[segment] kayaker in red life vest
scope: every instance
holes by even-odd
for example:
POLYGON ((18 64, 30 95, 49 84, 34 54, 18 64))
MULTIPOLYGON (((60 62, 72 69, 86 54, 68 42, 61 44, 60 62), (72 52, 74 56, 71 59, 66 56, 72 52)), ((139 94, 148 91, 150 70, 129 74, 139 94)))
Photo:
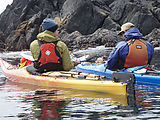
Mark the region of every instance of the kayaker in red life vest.
POLYGON ((119 34, 121 34, 125 40, 125 41, 118 42, 114 50, 111 52, 107 61, 107 68, 112 70, 116 70, 125 68, 129 68, 137 66, 141 66, 146 65, 151 63, 152 57, 154 53, 154 47, 148 42, 142 38, 142 34, 139 32, 138 28, 136 28, 134 24, 130 23, 126 23, 121 26, 121 30, 119 34))
POLYGON ((42 23, 42 32, 37 35, 37 40, 34 40, 30 45, 30 50, 34 59, 34 66, 37 70, 37 71, 41 73, 49 71, 54 71, 63 70, 68 71, 72 69, 75 65, 79 64, 80 63, 76 61, 72 62, 70 56, 69 51, 65 43, 59 40, 61 39, 58 36, 58 24, 53 20, 49 18, 45 18, 42 23))

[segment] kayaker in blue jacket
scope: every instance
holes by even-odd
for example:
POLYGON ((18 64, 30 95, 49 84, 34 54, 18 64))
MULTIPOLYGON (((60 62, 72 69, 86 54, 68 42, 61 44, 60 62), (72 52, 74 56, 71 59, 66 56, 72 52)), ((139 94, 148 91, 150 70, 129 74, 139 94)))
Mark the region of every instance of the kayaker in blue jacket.
POLYGON ((146 65, 151 63, 152 57, 154 53, 154 49, 153 45, 152 45, 141 37, 144 36, 139 32, 138 28, 136 28, 134 24, 130 23, 126 23, 121 26, 121 30, 119 34, 121 34, 125 40, 125 41, 118 42, 114 50, 111 52, 107 61, 107 68, 112 70, 116 70, 125 68, 129 68, 137 66, 141 66, 146 65))

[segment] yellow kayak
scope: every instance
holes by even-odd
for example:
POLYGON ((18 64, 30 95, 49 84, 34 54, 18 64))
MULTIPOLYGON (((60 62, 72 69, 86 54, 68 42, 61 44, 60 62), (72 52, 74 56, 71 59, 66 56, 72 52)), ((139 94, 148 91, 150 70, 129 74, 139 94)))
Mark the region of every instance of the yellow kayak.
POLYGON ((84 100, 82 99, 89 100, 106 100, 104 101, 110 102, 116 104, 121 104, 123 106, 128 106, 128 102, 127 95, 120 95, 104 93, 97 92, 91 91, 87 91, 74 89, 68 88, 58 88, 43 86, 37 86, 29 84, 17 83, 15 82, 9 81, 8 80, 7 85, 16 87, 17 90, 19 91, 19 90, 24 92, 35 91, 56 91, 58 95, 57 94, 56 98, 65 99, 65 100, 67 99, 71 100, 69 99, 80 99, 84 100))
POLYGON ((122 95, 126 95, 127 93, 126 89, 127 85, 127 83, 116 82, 107 80, 98 80, 97 77, 99 76, 90 75, 86 75, 86 77, 84 78, 79 77, 79 75, 74 74, 76 77, 73 76, 73 74, 68 73, 64 71, 60 71, 54 72, 45 73, 45 75, 33 75, 28 72, 27 73, 26 67, 21 68, 17 68, 13 65, 7 62, 2 59, 0 59, 0 64, 3 74, 10 80, 15 82, 22 83, 30 84, 40 86, 56 87, 69 88, 76 89, 90 91, 102 92, 106 93, 122 95))

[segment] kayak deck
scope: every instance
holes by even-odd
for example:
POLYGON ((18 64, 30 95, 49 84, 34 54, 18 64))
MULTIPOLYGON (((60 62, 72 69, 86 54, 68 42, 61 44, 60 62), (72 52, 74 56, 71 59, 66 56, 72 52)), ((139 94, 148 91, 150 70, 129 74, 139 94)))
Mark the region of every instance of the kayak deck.
POLYGON ((124 75, 129 73, 133 73, 135 76, 136 84, 141 85, 157 86, 160 86, 160 76, 158 73, 157 75, 153 74, 154 75, 145 73, 139 73, 124 71, 114 71, 107 69, 105 69, 105 64, 98 64, 94 63, 96 64, 88 63, 84 63, 82 64, 78 64, 80 65, 76 66, 76 68, 78 72, 82 72, 92 74, 104 76, 108 77, 106 78, 108 79, 112 79, 112 74, 115 73, 124 73, 124 75))
POLYGON ((41 86, 56 87, 70 88, 75 89, 91 91, 102 92, 114 94, 126 95, 127 93, 126 89, 127 85, 127 83, 115 82, 114 81, 100 80, 75 78, 68 77, 46 76, 32 75, 26 71, 26 68, 14 69, 14 66, 5 61, 1 59, 0 58, 0 62, 1 68, 4 74, 9 80, 20 83, 24 83, 29 84, 41 86))

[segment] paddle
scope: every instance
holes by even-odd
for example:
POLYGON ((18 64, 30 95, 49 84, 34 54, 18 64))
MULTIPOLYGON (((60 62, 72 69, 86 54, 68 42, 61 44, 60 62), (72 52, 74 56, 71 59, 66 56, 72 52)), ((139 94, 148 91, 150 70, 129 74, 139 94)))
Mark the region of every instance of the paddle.
POLYGON ((154 74, 160 74, 160 71, 152 68, 155 66, 151 65, 145 65, 143 66, 139 66, 126 69, 126 71, 128 71, 134 73, 146 73, 151 74, 149 73, 154 74))
POLYGON ((158 74, 159 76, 160 72, 160 71, 156 70, 152 70, 154 71, 147 71, 147 73, 156 74, 158 74))
POLYGON ((21 56, 29 60, 34 61, 34 60, 32 56, 33 55, 29 55, 24 53, 20 53, 21 56))
POLYGON ((78 58, 73 55, 70 55, 71 60, 73 61, 86 62, 91 59, 91 56, 89 55, 85 55, 81 57, 78 58))
MULTIPOLYGON (((76 61, 74 60, 81 62, 87 62, 91 60, 91 59, 95 57, 95 56, 88 55, 84 55, 84 56, 78 58, 73 55, 70 55, 72 61, 76 61)), ((33 55, 29 55, 24 53, 20 53, 21 56, 29 60, 34 61, 33 57, 31 56, 33 55)))
MULTIPOLYGON (((139 66, 126 69, 126 71, 137 73, 147 73, 160 74, 160 71, 153 69, 151 65, 145 65, 143 66, 139 66), (144 68, 146 67, 148 67, 152 68, 152 70, 148 70, 144 68)), ((76 58, 75 56, 71 55, 71 57, 72 61, 76 60, 81 62, 85 62, 89 61, 96 56, 87 55, 81 56, 83 57, 76 58)), ((29 60, 34 61, 33 57, 30 55, 24 53, 20 53, 23 57, 29 60)), ((107 68, 107 65, 104 70, 104 73, 107 68)))
POLYGON ((125 70, 133 72, 144 68, 146 67, 150 67, 151 68, 153 66, 149 65, 146 65, 142 66, 138 66, 130 68, 128 68, 125 70))

